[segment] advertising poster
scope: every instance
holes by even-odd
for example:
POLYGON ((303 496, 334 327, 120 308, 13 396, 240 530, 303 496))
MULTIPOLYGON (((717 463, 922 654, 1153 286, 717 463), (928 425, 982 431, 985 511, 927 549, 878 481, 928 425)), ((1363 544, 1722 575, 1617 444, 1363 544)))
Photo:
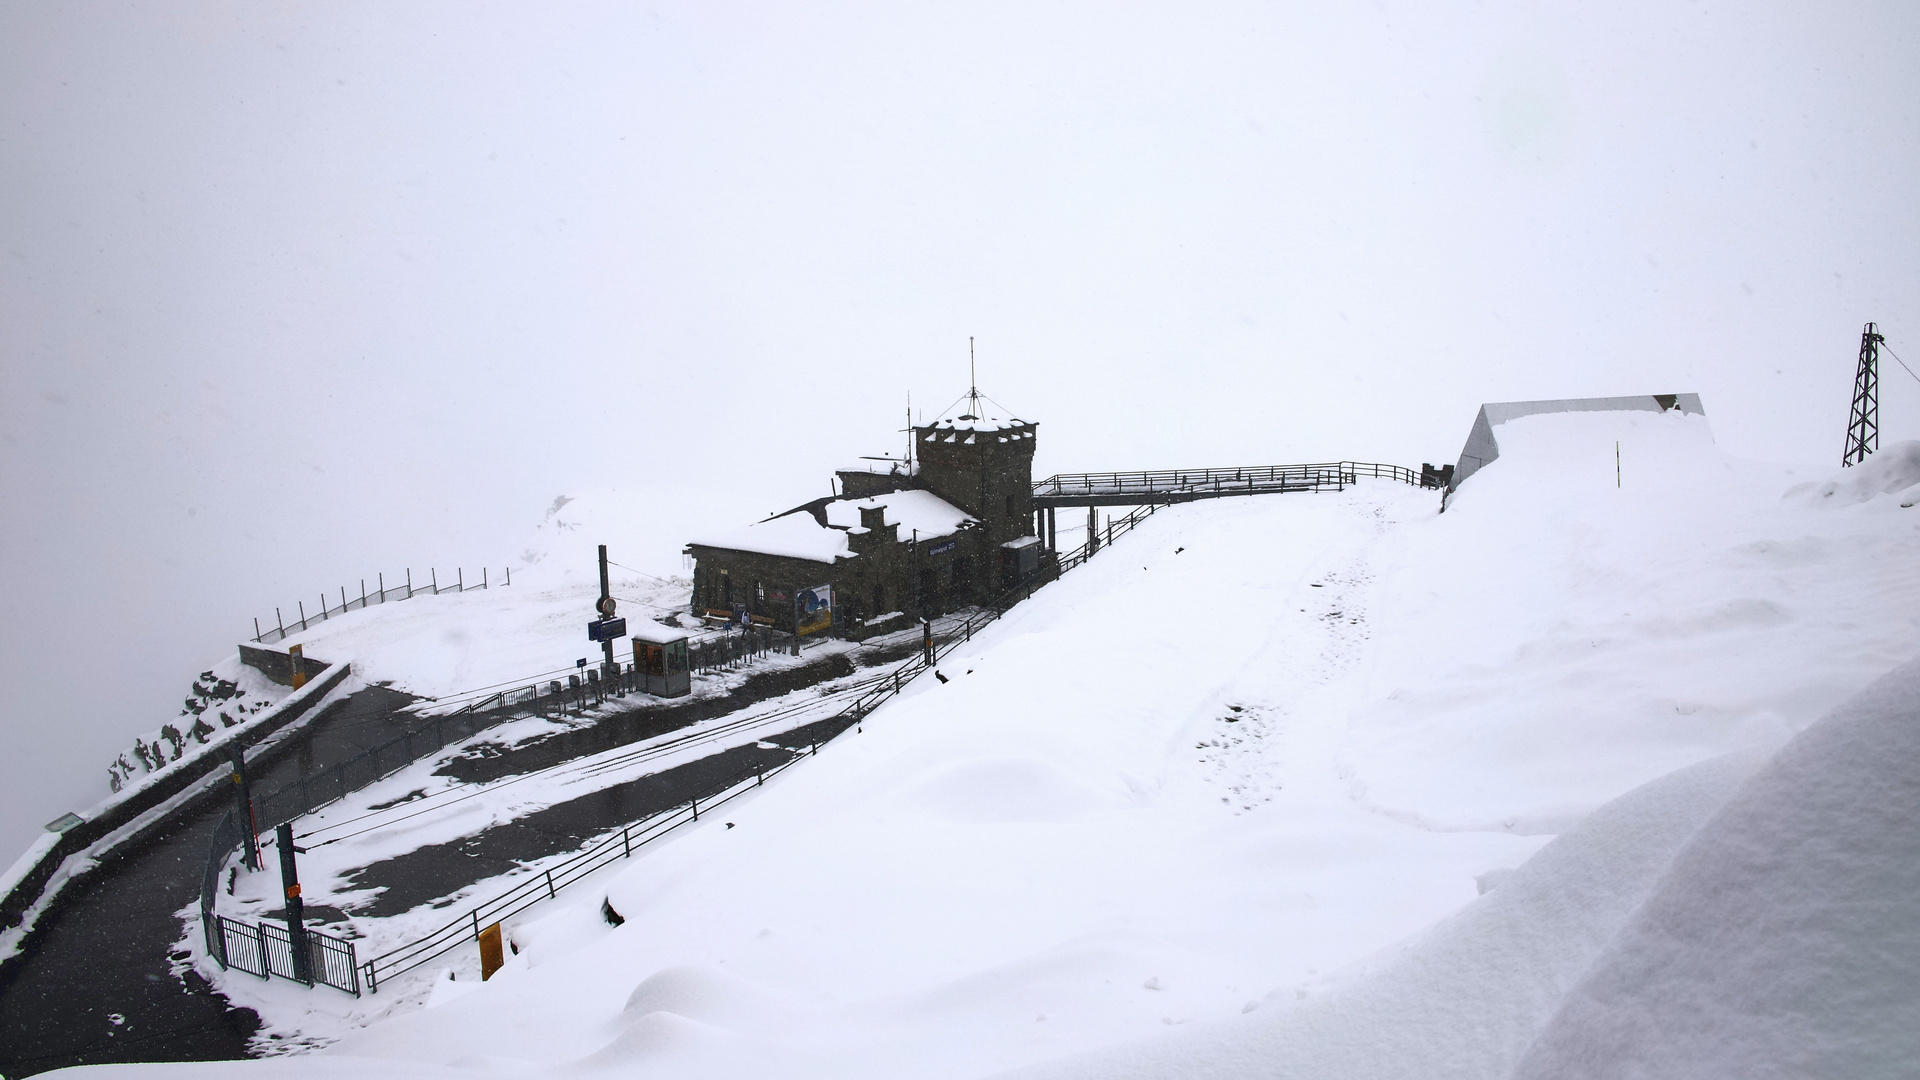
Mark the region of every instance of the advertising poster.
POLYGON ((827 630, 831 627, 832 594, 830 585, 821 585, 799 591, 795 599, 796 621, 796 632, 801 635, 827 630))

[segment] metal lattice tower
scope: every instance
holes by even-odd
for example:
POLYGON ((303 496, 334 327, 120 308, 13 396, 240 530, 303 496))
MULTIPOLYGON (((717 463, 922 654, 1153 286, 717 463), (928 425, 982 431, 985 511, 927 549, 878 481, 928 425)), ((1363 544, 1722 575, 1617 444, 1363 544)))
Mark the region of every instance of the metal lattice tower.
POLYGON ((1879 449, 1878 410, 1878 346, 1884 339, 1877 331, 1874 323, 1868 322, 1863 330, 1843 462, 1843 467, 1851 467, 1879 449))

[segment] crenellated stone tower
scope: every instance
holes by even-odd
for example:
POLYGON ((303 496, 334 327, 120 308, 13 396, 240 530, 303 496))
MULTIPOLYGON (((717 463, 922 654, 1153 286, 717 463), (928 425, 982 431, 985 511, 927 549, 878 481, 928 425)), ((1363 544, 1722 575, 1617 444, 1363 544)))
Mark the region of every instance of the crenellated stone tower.
POLYGON ((913 428, 919 482, 927 489, 982 521, 990 546, 1032 535, 1032 463, 1037 423, 985 416, 974 397, 969 410, 960 416, 913 428))

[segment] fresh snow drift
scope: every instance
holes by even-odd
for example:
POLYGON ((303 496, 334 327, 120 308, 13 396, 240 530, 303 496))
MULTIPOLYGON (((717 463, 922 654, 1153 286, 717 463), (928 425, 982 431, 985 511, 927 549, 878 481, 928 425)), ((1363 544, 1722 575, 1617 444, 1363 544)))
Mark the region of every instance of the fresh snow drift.
MULTIPOLYGON (((1816 475, 1727 459, 1701 417, 1670 413, 1532 415, 1501 426, 1501 454, 1439 512, 1434 493, 1378 482, 1335 493, 1224 500, 1169 508, 990 627, 900 698, 751 798, 508 926, 519 953, 486 985, 432 975, 381 991, 387 1018, 348 1031, 324 992, 290 989, 272 1022, 333 1043, 319 1053, 262 1063, 124 1067, 141 1075, 374 1076, 400 1067, 490 1074, 807 1077, 1394 1077, 1546 1075, 1609 1064, 1593 1048, 1618 1036, 1644 1041, 1648 1075, 1682 1075, 1697 1062, 1754 1063, 1736 1040, 1769 1015, 1820 1047, 1869 1040, 1862 1075, 1904 1049, 1878 1009, 1860 1018, 1810 1006, 1835 984, 1819 965, 1861 954, 1864 933, 1911 915, 1904 839, 1871 834, 1909 810, 1904 742, 1868 752, 1894 720, 1844 721, 1795 735, 1920 650, 1920 513, 1887 496, 1816 509, 1782 493, 1816 475), (1683 1018, 1766 929, 1797 913, 1814 930, 1751 955, 1807 973, 1725 992, 1716 1011, 1683 1018), (1789 831, 1777 862, 1758 859, 1750 838, 1775 827, 1789 831), (1675 955, 1673 937, 1716 915, 1753 924, 1697 934, 1675 955)), ((1891 1009, 1911 1004, 1912 937, 1892 933, 1868 975, 1891 1009)), ((1774 1057, 1775 1070, 1843 1061, 1842 1057, 1774 1057)))
POLYGON ((1909 1077, 1920 1060, 1920 750, 1920 662, 1892 673, 1791 743, 1694 838, 1565 1002, 1517 1074, 1523 1080, 1631 1076, 1740 1080, 1778 1076, 1909 1077))
POLYGON ((1903 508, 1911 508, 1920 492, 1920 441, 1904 441, 1889 445, 1859 464, 1821 482, 1796 485, 1787 496, 1809 506, 1824 507, 1850 506, 1884 495, 1893 495, 1903 508))

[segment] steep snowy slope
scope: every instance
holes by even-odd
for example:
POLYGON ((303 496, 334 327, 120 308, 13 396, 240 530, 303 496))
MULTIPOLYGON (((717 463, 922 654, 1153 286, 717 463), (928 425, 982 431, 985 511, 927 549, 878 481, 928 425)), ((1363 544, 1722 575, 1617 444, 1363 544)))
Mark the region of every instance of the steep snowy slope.
POLYGON ((1781 497, 1809 475, 1724 459, 1698 418, 1626 414, 1527 418, 1503 429, 1502 457, 1460 490, 1442 516, 1433 493, 1374 483, 1342 493, 1198 503, 1168 510, 992 627, 909 694, 730 813, 510 927, 521 953, 484 987, 449 984, 431 1008, 379 1022, 308 1058, 232 1067, 247 1074, 352 1075, 366 1062, 477 1066, 485 1071, 704 1077, 968 1077, 1025 1067, 1053 1076, 1507 1076, 1689 839, 1778 745, 1920 647, 1920 513, 1887 496, 1839 507, 1781 497), (626 918, 617 929, 600 918, 603 897, 626 918))

